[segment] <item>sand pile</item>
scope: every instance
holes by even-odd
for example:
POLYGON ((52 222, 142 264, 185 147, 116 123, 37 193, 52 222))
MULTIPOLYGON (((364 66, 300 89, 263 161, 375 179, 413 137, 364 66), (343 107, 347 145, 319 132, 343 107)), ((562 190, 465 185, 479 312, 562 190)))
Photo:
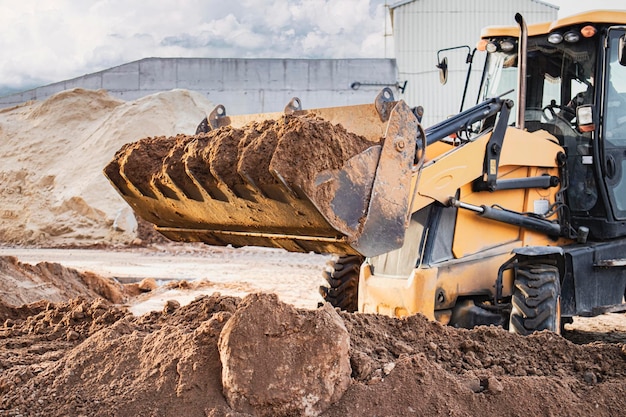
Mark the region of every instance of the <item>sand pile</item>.
MULTIPOLYGON (((202 297, 182 308, 172 302, 163 312, 134 317, 125 310, 80 300, 57 304, 19 316, 0 328, 0 409, 5 410, 1 415, 40 415, 55 416, 78 415, 126 416, 147 415, 172 416, 249 416, 226 399, 222 364, 228 354, 249 356, 253 350, 225 352, 220 344, 226 329, 259 351, 270 345, 274 353, 254 362, 248 361, 243 376, 251 374, 260 398, 284 401, 283 391, 271 389, 277 375, 307 359, 297 355, 298 334, 315 335, 315 345, 331 343, 332 334, 312 331, 320 322, 321 311, 299 310, 277 302, 274 296, 249 296, 244 299, 216 296, 202 297), (285 323, 264 332, 258 331, 259 326, 247 326, 230 321, 241 314, 269 323, 285 323), (261 372, 257 369, 275 369, 276 373, 261 372), (280 343, 282 338, 296 344, 280 343)), ((350 349, 346 354, 351 366, 351 376, 345 393, 319 415, 337 417, 432 415, 472 416, 479 415, 611 416, 622 415, 626 405, 626 353, 619 345, 598 343, 580 346, 547 332, 523 338, 492 326, 469 331, 440 326, 420 316, 397 320, 382 316, 341 313, 338 317, 349 337, 350 349)), ((277 415, 318 415, 314 413, 280 414, 276 408, 277 415)), ((302 382, 292 379, 293 388, 302 382)), ((309 366, 302 373, 312 372, 309 366)))
POLYGON ((181 90, 159 93, 129 102, 112 98, 104 91, 74 89, 61 92, 42 102, 30 102, 16 107, 0 110, 0 152, 3 156, 0 170, 0 241, 7 243, 50 246, 107 244, 128 242, 134 239, 137 225, 131 210, 118 195, 102 173, 103 168, 122 145, 149 136, 170 135, 195 132, 196 126, 214 106, 206 99, 197 93, 181 90))

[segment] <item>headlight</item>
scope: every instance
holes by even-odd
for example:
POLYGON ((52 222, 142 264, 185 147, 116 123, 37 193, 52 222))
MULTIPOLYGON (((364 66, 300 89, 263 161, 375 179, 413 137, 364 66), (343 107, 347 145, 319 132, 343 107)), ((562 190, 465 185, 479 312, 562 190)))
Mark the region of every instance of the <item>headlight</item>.
POLYGON ((559 33, 553 33, 548 36, 548 42, 554 44, 558 44, 562 42, 563 38, 563 36, 559 33))
POLYGON ((580 39, 580 34, 576 32, 572 31, 570 31, 566 33, 563 38, 566 42, 570 43, 574 43, 579 41, 580 39))
POLYGON ((509 52, 513 50, 515 46, 515 45, 512 41, 508 40, 507 40, 500 42, 500 47, 502 51, 507 52, 509 52))
POLYGON ((494 42, 489 42, 486 46, 486 48, 487 52, 492 53, 497 51, 498 49, 498 45, 494 42))

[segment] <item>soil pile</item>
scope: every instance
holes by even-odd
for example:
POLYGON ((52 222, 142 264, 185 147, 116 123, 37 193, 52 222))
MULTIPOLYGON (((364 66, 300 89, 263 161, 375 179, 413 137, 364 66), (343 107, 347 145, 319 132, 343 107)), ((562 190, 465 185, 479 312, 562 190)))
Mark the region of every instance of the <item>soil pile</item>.
POLYGON ((14 257, 0 257, 0 303, 17 306, 36 302, 42 300, 53 302, 66 301, 79 296, 90 299, 103 298, 113 303, 124 303, 128 297, 129 293, 127 288, 113 280, 104 278, 89 272, 82 272, 54 263, 44 262, 33 265, 21 263, 14 257))
MULTIPOLYGON (((2 415, 87 415, 120 416, 152 415, 169 416, 246 416, 230 408, 223 394, 220 355, 218 341, 224 327, 245 303, 241 299, 217 295, 202 297, 183 307, 171 302, 163 311, 136 317, 121 309, 83 300, 32 307, 29 314, 14 312, 14 318, 0 329, 0 407, 2 415)), ((350 338, 349 357, 352 369, 351 381, 344 395, 320 415, 329 417, 375 415, 442 415, 465 416, 483 415, 620 416, 626 406, 626 354, 620 345, 597 343, 579 346, 547 332, 525 337, 510 334, 499 328, 483 327, 469 331, 440 326, 420 316, 397 320, 381 316, 340 313, 350 338)), ((303 327, 315 326, 310 310, 295 310, 303 327)), ((251 330, 248 343, 263 345, 268 336, 251 330)), ((255 386, 269 387, 272 375, 255 374, 255 386)), ((273 348, 288 350, 292 347, 286 345, 273 348)), ((288 357, 278 350, 276 357, 288 357)))
MULTIPOLYGON (((187 184, 191 182, 190 173, 201 172, 214 178, 202 180, 198 183, 218 183, 230 193, 237 194, 236 186, 246 184, 262 192, 264 186, 279 184, 278 175, 291 185, 313 192, 316 177, 320 172, 339 169, 352 157, 372 145, 366 138, 347 131, 341 126, 305 114, 305 116, 285 116, 276 120, 267 120, 263 122, 253 122, 239 129, 228 126, 208 132, 192 136, 181 135, 166 137, 148 137, 123 146, 104 170, 116 185, 119 181, 125 182, 120 173, 144 196, 156 198, 155 191, 161 191, 165 197, 176 198, 161 190, 154 190, 165 179, 172 184, 187 184), (185 163, 187 170, 180 166, 180 162, 185 163)), ((191 198, 182 189, 180 194, 191 198)), ((125 183, 118 188, 127 189, 125 183)), ((204 189, 210 195, 212 190, 204 189)))
POLYGON ((116 192, 101 172, 103 168, 121 146, 147 136, 174 135, 183 132, 194 132, 198 123, 214 106, 200 94, 182 90, 159 93, 128 102, 112 98, 103 90, 72 89, 58 93, 41 102, 29 102, 19 106, 0 110, 0 152, 2 159, 0 170, 0 241, 5 243, 50 246, 72 245, 87 246, 98 244, 127 243, 135 239, 137 225, 131 210, 116 192))

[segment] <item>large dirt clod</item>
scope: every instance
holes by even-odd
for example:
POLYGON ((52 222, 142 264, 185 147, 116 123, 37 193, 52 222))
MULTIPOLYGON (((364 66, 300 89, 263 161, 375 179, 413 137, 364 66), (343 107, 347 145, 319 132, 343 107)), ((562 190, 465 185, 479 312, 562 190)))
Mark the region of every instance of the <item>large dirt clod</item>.
POLYGON ((298 311, 289 305, 280 303, 275 295, 254 294, 246 297, 232 317, 224 327, 220 336, 219 348, 222 365, 222 381, 225 397, 234 410, 260 416, 316 416, 340 399, 349 386, 351 371, 349 355, 349 336, 341 318, 330 305, 315 311, 298 311))
POLYGON ((270 169, 281 173, 284 179, 293 186, 299 187, 312 196, 316 196, 316 179, 320 173, 340 170, 348 160, 374 144, 363 137, 350 132, 339 125, 334 125, 325 120, 309 117, 293 117, 284 119, 279 145, 272 157, 270 169))

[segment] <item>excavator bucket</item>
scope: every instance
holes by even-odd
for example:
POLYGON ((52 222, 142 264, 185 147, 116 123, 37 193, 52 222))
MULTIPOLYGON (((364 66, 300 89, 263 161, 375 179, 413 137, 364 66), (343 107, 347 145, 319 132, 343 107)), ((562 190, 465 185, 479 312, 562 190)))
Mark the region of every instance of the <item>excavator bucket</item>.
POLYGON ((384 89, 372 104, 307 110, 301 110, 299 100, 293 99, 283 113, 229 116, 221 105, 207 118, 208 132, 187 136, 146 138, 122 147, 103 171, 116 189, 140 217, 154 224, 158 232, 175 241, 202 242, 213 245, 281 247, 289 251, 349 254, 374 256, 402 246, 408 219, 411 179, 413 173, 416 150, 417 119, 404 101, 394 101, 390 89, 384 89))

